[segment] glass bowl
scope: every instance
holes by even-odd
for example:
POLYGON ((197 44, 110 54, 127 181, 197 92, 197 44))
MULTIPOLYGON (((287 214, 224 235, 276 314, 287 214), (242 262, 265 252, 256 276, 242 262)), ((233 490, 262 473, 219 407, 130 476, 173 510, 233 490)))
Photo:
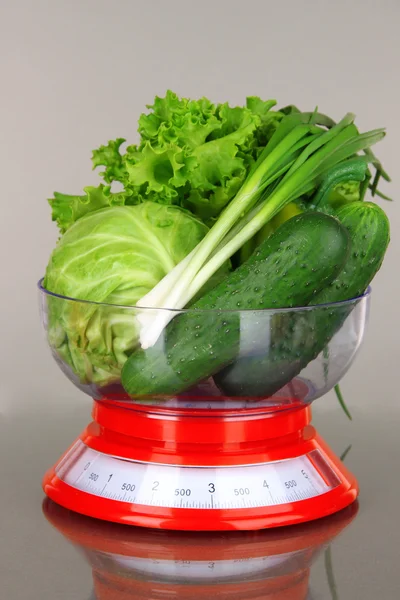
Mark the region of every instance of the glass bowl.
POLYGON ((94 399, 144 405, 160 405, 166 409, 229 409, 266 407, 277 410, 310 403, 332 389, 349 369, 363 341, 370 300, 370 290, 360 297, 336 303, 287 309, 243 310, 231 311, 186 309, 181 311, 123 306, 85 301, 61 296, 45 290, 42 279, 39 283, 41 316, 51 351, 60 368, 75 385, 94 399), (170 321, 154 345, 145 351, 141 348, 139 338, 143 323, 150 325, 157 319, 170 321))

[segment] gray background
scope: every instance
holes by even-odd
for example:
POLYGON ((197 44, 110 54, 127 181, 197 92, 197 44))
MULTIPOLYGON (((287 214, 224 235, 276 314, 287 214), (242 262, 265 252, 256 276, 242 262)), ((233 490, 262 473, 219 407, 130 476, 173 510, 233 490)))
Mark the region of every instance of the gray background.
MULTIPOLYGON (((285 2, 220 0, 74 1, 17 0, 0 3, 0 59, 1 63, 0 160, 2 174, 0 228, 2 359, 0 365, 0 410, 6 413, 34 411, 37 403, 46 403, 53 411, 61 401, 81 402, 82 397, 58 371, 47 352, 38 319, 36 282, 42 274, 58 235, 46 200, 55 190, 73 194, 98 181, 97 174, 91 171, 91 149, 118 136, 135 141, 138 116, 157 94, 162 95, 169 88, 183 95, 241 104, 247 94, 276 98, 281 105, 292 102, 310 110, 317 106, 338 119, 347 111, 355 112, 361 129, 388 126, 388 136, 375 148, 395 182, 384 190, 396 197, 398 193, 399 82, 398 71, 400 52, 398 33, 400 6, 397 0, 361 1, 289 0, 285 2)), ((365 344, 360 357, 342 385, 353 411, 377 413, 382 404, 397 404, 396 387, 398 353, 397 316, 398 272, 400 212, 398 202, 384 205, 390 217, 394 234, 386 262, 374 284, 372 315, 365 344)), ((333 397, 319 402, 320 410, 337 410, 333 397)))
MULTIPOLYGON (((246 94, 278 99, 280 105, 293 102, 307 110, 317 106, 337 119, 348 111, 355 111, 360 129, 388 126, 388 136, 376 149, 395 182, 384 190, 398 197, 399 73, 400 48, 398 34, 400 7, 398 0, 336 0, 236 1, 212 0, 82 1, 4 0, 0 4, 0 162, 2 175, 0 205, 0 251, 1 271, 0 452, 2 513, 0 517, 0 535, 8 544, 0 547, 13 598, 79 598, 83 590, 77 582, 86 570, 82 563, 75 563, 73 580, 68 572, 69 591, 66 595, 55 560, 70 560, 73 550, 67 546, 58 547, 58 536, 40 531, 40 477, 88 420, 90 404, 61 374, 48 353, 39 322, 36 287, 58 235, 46 199, 55 190, 73 194, 98 181, 90 163, 91 149, 121 135, 134 142, 138 116, 157 94, 163 95, 168 87, 182 95, 243 104, 246 94), (43 569, 44 561, 50 561, 47 574, 35 593, 22 566, 29 563, 31 571, 43 569), (10 491, 6 481, 13 468, 17 487, 10 491), (25 539, 38 542, 22 544, 20 527, 25 539)), ((391 586, 378 559, 389 543, 395 552, 397 501, 383 511, 384 498, 378 493, 379 477, 384 474, 387 456, 399 455, 397 413, 399 253, 399 200, 383 204, 391 219, 393 238, 384 266, 375 281, 370 325, 363 350, 342 385, 355 419, 348 423, 331 395, 315 404, 316 421, 337 453, 355 439, 360 440, 349 456, 349 466, 355 470, 364 488, 364 520, 357 520, 336 558, 343 582, 350 585, 355 570, 375 568, 372 579, 358 581, 356 598, 363 592, 377 598, 384 586, 391 586), (367 550, 374 539, 374 562, 355 551, 355 547, 367 550), (358 537, 355 545, 350 542, 354 531, 358 537)), ((385 600, 397 597, 389 592, 385 600)))

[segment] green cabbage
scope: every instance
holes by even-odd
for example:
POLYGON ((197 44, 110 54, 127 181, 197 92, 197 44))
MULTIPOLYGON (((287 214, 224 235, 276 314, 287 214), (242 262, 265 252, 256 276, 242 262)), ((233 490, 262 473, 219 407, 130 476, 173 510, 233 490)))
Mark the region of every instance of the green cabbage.
POLYGON ((50 258, 44 281, 44 288, 72 300, 47 295, 48 325, 48 336, 51 347, 56 356, 69 366, 81 383, 92 383, 103 386, 119 379, 121 368, 138 343, 138 326, 134 310, 125 307, 132 307, 146 294, 199 243, 209 229, 204 224, 182 209, 150 202, 145 202, 136 206, 117 206, 100 209, 77 220, 60 239, 50 258), (80 302, 75 299, 92 302, 80 302))

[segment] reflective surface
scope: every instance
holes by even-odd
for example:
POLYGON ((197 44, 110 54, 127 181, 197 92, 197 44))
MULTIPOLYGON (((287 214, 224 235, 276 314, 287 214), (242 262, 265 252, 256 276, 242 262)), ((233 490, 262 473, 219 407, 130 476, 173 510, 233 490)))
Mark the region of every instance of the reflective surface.
MULTIPOLYGON (((44 514, 48 520, 85 558, 92 571, 95 597, 101 600, 117 597, 121 599, 131 595, 136 598, 161 598, 171 596, 179 599, 217 595, 219 599, 238 598, 257 598, 304 600, 308 597, 310 569, 320 553, 328 548, 333 539, 352 523, 358 511, 357 503, 332 517, 300 526, 248 533, 213 534, 181 533, 129 528, 96 521, 77 515, 58 506, 48 499, 43 504, 44 514)), ((335 578, 330 564, 326 575, 331 579, 335 578)))
POLYGON ((80 538, 71 543, 76 518, 56 507, 61 517, 56 523, 48 513, 50 524, 42 511, 43 495, 40 485, 42 474, 67 446, 88 420, 87 405, 78 401, 72 405, 57 404, 53 413, 39 405, 23 416, 3 415, 0 421, 0 596, 12 600, 69 600, 73 599, 92 600, 125 600, 129 598, 209 598, 216 595, 216 584, 221 598, 249 598, 304 600, 377 600, 397 600, 400 583, 398 576, 398 549, 400 545, 400 528, 398 524, 398 501, 400 485, 397 475, 399 456, 398 427, 400 412, 396 408, 377 414, 355 409, 351 424, 333 404, 331 413, 318 413, 318 402, 313 422, 339 455, 352 444, 344 462, 358 475, 361 491, 358 515, 333 538, 331 528, 336 518, 316 523, 317 539, 308 538, 314 526, 239 536, 201 536, 201 543, 184 542, 186 559, 174 535, 123 528, 84 519, 89 526, 75 528, 80 538), (238 559, 230 585, 225 576, 230 562, 219 564, 219 583, 205 583, 202 574, 205 562, 212 564, 218 556, 210 557, 213 551, 225 560, 238 559), (184 562, 168 564, 173 545, 173 561, 200 560, 195 580, 186 577, 184 562), (94 595, 93 584, 99 583, 103 595, 94 595), (141 552, 132 563, 132 546, 141 552), (203 548, 200 557, 193 555, 196 545, 203 548), (244 561, 239 561, 239 552, 244 553, 244 561), (157 565, 154 560, 168 561, 157 565), (331 537, 330 550, 325 551, 331 537), (154 568, 159 569, 156 578, 154 568))
POLYGON ((40 309, 47 340, 54 358, 67 377, 79 388, 94 398, 139 403, 161 404, 166 408, 246 408, 265 406, 276 409, 309 403, 327 393, 349 369, 363 340, 368 313, 370 293, 356 299, 343 302, 302 308, 261 310, 192 310, 176 311, 128 307, 77 300, 49 293, 39 284, 40 309), (156 342, 143 351, 150 340, 156 342))

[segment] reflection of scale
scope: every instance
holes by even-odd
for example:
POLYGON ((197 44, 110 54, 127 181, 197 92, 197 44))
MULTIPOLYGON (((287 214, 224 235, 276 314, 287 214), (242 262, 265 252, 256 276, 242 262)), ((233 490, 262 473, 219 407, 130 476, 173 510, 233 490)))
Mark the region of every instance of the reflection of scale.
MULTIPOLYGON (((346 507, 356 499, 358 490, 356 480, 310 425, 311 415, 310 403, 335 385, 351 364, 363 338, 369 293, 356 300, 329 306, 294 309, 275 320, 268 310, 245 313, 247 322, 253 320, 249 342, 256 336, 256 325, 264 331, 273 326, 280 336, 288 320, 290 327, 289 343, 301 349, 314 330, 315 320, 323 309, 324 318, 333 318, 342 325, 321 354, 306 365, 298 377, 286 379, 287 383, 274 395, 244 396, 224 395, 211 377, 176 397, 155 395, 131 399, 117 382, 105 390, 91 386, 86 391, 94 396, 93 421, 44 479, 44 490, 50 498, 68 509, 93 517, 126 524, 177 530, 210 530, 257 529, 294 524, 326 516, 346 507)), ((56 302, 70 302, 66 298, 50 296, 42 287, 42 311, 47 324, 46 311, 56 302)), ((257 384, 264 385, 263 371, 258 371, 257 384)), ((79 316, 78 301, 74 301, 74 309, 79 316)), ((269 372, 273 380, 275 366, 269 372)), ((241 377, 249 377, 245 368, 241 377)))
POLYGON ((265 532, 219 534, 179 533, 132 529, 92 520, 65 510, 50 501, 45 500, 44 511, 47 518, 67 539, 83 551, 92 569, 96 600, 126 600, 133 598, 152 600, 175 598, 181 600, 214 597, 219 599, 306 600, 309 587, 310 567, 323 548, 353 520, 357 512, 357 503, 335 515, 313 523, 265 532))

